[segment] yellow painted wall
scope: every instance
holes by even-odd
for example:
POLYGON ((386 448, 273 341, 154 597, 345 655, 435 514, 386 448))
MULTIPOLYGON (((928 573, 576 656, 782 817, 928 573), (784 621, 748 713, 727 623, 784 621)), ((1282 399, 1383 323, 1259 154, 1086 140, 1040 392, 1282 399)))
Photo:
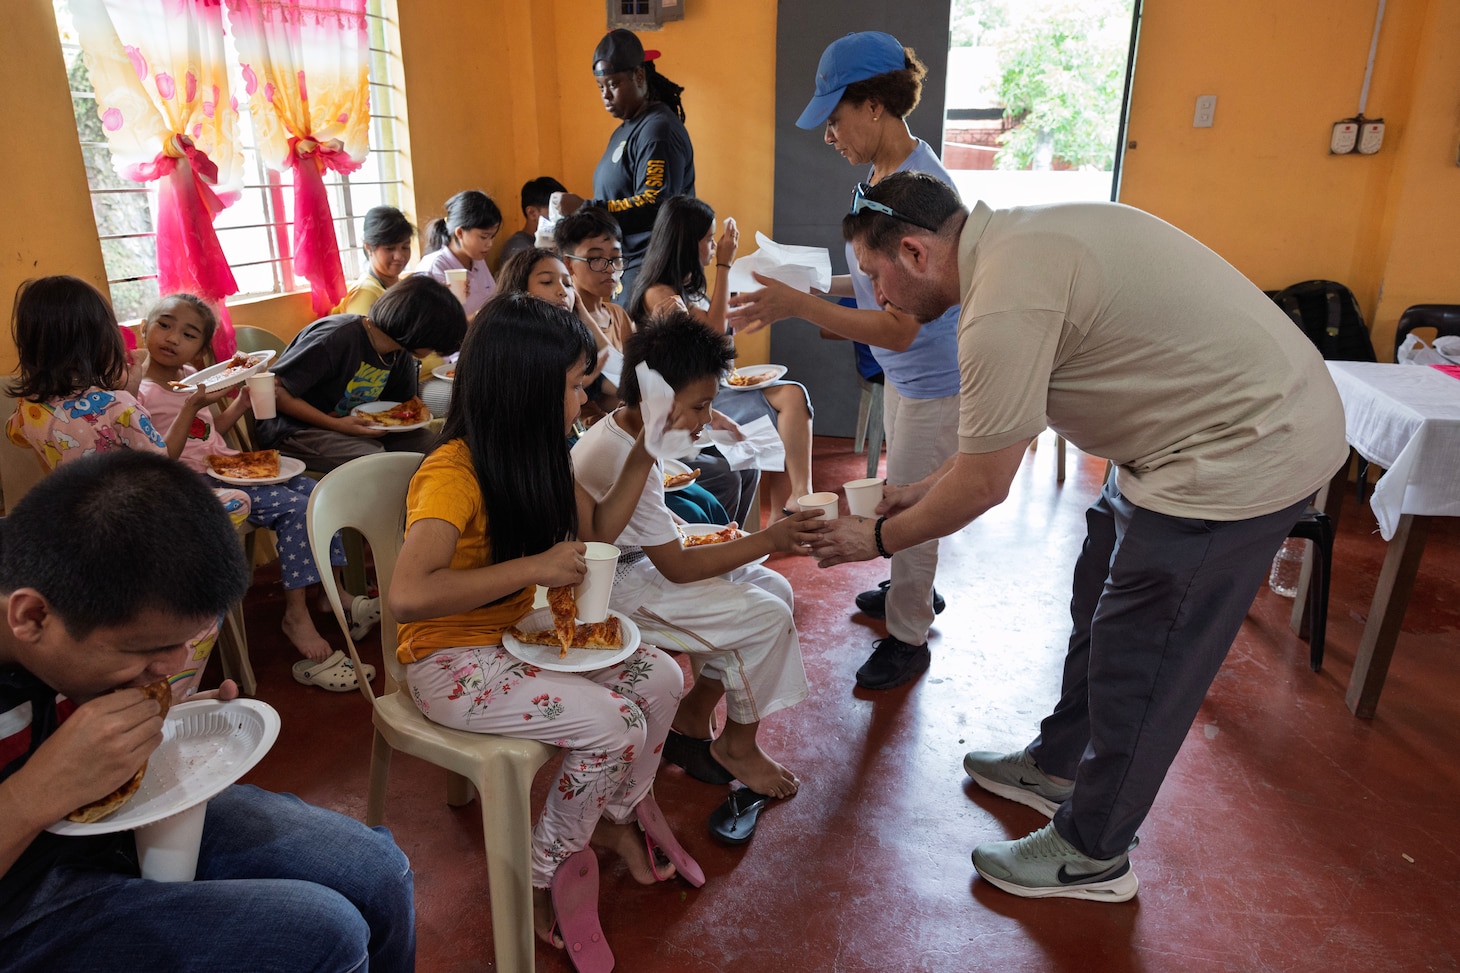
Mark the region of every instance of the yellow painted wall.
POLYGON ((89 198, 85 171, 72 113, 70 95, 51 0, 10 0, 5 7, 5 24, 0 37, 0 144, 6 145, 6 178, 0 186, 0 224, 7 238, 0 254, 0 304, 4 317, 0 347, 0 372, 10 373, 17 363, 10 332, 10 310, 16 288, 27 278, 64 273, 82 277, 106 291, 106 277, 89 198))
POLYGON ((1212 247, 1265 289, 1311 278, 1330 278, 1349 284, 1360 300, 1381 360, 1390 358, 1397 315, 1410 303, 1460 303, 1460 241, 1452 230, 1460 216, 1460 170, 1454 163, 1460 143, 1460 55, 1460 8, 1443 0, 1389 0, 1365 114, 1386 119, 1385 146, 1377 156, 1327 154, 1331 123, 1355 115, 1377 3, 1334 3, 1323 0, 1192 2, 1188 0, 1146 0, 1132 102, 1121 199, 1170 221, 1212 247), (1205 93, 1218 95, 1215 127, 1197 130, 1191 124, 1195 98, 1205 93))

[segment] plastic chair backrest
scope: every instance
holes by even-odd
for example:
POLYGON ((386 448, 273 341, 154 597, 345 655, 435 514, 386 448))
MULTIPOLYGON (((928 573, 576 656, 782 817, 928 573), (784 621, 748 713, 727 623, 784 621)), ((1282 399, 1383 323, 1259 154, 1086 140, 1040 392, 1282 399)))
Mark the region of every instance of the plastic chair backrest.
POLYGON ((1395 336, 1395 348, 1396 352, 1407 336, 1416 329, 1428 328, 1436 330, 1435 337, 1460 335, 1460 305, 1436 304, 1419 304, 1407 308, 1400 317, 1395 336))
POLYGON ((235 326, 234 331, 239 352, 256 352, 266 350, 283 351, 287 344, 282 338, 265 329, 246 326, 235 326))
MULTIPOLYGON (((0 492, 3 496, 4 507, 10 510, 38 482, 49 472, 40 456, 31 448, 18 446, 0 431, 0 492)), ((6 392, 0 392, 0 421, 8 420, 15 411, 17 400, 6 392)))
MULTIPOLYGON (((330 540, 341 528, 353 528, 363 534, 373 553, 382 611, 380 624, 383 660, 388 677, 387 688, 391 692, 404 681, 404 668, 396 658, 397 624, 389 607, 388 590, 402 543, 406 496, 411 478, 425 457, 417 452, 382 452, 349 461, 323 477, 312 492, 307 511, 309 541, 317 563, 327 565, 330 540)), ((331 572, 321 571, 321 576, 329 601, 343 630, 348 632, 338 587, 331 572)), ((359 672, 360 661, 354 641, 346 634, 347 645, 359 672)), ((373 702, 374 696, 367 680, 359 680, 362 693, 373 702)))

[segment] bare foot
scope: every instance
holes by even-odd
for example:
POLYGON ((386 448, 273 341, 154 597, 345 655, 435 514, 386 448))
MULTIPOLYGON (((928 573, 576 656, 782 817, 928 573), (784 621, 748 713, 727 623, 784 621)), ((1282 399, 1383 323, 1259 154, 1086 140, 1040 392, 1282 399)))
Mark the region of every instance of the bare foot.
POLYGON ((534 930, 538 939, 558 949, 564 949, 564 940, 554 932, 555 918, 550 889, 540 889, 534 887, 532 893, 534 930))
POLYGON ((723 735, 710 743, 710 754, 743 784, 755 792, 778 798, 788 798, 794 795, 799 787, 799 781, 792 772, 771 758, 753 742, 744 750, 732 751, 723 735))
MULTIPOLYGON (((652 885, 659 881, 649 860, 647 847, 642 831, 634 824, 618 824, 601 817, 590 840, 590 844, 617 853, 626 863, 631 876, 640 884, 652 885)), ((659 875, 665 880, 675 875, 674 865, 661 861, 658 866, 659 875)))
POLYGON ((334 650, 317 630, 307 610, 302 613, 285 612, 281 626, 283 633, 304 657, 315 662, 323 661, 331 655, 334 650))

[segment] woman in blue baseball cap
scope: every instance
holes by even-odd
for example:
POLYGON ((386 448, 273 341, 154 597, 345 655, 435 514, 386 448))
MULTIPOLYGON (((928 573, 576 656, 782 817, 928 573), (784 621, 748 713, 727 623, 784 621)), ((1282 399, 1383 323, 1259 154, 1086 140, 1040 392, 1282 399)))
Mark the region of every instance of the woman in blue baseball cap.
MULTIPOLYGON (((728 320, 737 332, 752 332, 783 318, 799 317, 834 333, 869 345, 885 374, 884 422, 887 446, 886 480, 894 484, 911 484, 929 475, 956 453, 959 381, 956 334, 958 306, 925 325, 883 301, 847 244, 848 274, 832 278, 831 297, 856 297, 856 310, 756 274, 764 289, 733 296, 728 320)), ((926 69, 913 51, 885 32, 850 32, 827 47, 818 63, 814 95, 796 123, 805 130, 824 126, 824 141, 855 166, 867 166, 866 184, 875 185, 895 171, 921 171, 954 185, 932 147, 911 133, 905 120, 919 102, 926 69)), ((890 689, 913 680, 930 666, 928 631, 943 603, 933 586, 937 562, 937 542, 930 542, 893 555, 890 580, 855 597, 857 608, 872 618, 886 617, 888 637, 875 642, 872 654, 856 673, 857 684, 867 689, 890 689)), ((851 203, 854 212, 865 206, 860 183, 851 203)))

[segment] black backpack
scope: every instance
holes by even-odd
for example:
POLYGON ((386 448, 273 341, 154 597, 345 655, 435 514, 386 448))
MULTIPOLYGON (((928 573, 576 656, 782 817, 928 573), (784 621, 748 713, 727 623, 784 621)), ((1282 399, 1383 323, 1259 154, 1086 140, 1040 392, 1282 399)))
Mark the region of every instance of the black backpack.
POLYGON ((1326 280, 1309 280, 1267 293, 1307 335, 1325 359, 1334 360, 1376 362, 1376 355, 1358 304, 1352 292, 1343 284, 1326 280))

